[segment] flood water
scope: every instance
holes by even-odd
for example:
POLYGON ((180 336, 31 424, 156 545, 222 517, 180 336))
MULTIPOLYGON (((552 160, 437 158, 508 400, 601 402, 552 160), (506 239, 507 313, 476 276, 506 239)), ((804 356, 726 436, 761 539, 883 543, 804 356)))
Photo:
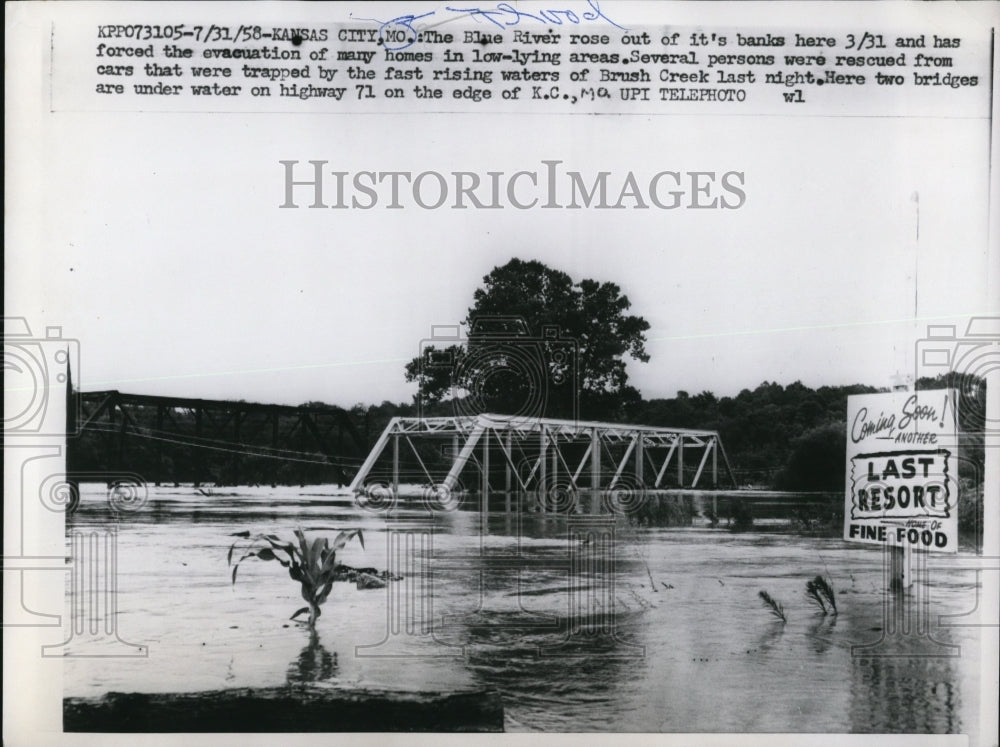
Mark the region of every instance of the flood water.
MULTIPOLYGON (((884 590, 882 552, 828 537, 799 536, 774 520, 737 534, 698 516, 690 527, 635 526, 624 517, 543 514, 495 505, 487 517, 474 510, 429 511, 421 504, 401 503, 390 520, 333 488, 303 488, 212 488, 150 488, 146 505, 117 513, 117 638, 68 631, 67 651, 96 657, 65 658, 65 695, 88 696, 111 692, 174 692, 306 682, 425 691, 489 686, 501 691, 510 731, 739 732, 922 732, 971 734, 976 745, 980 682, 979 629, 960 623, 974 621, 977 574, 936 565, 911 593, 912 599, 928 598, 927 608, 907 603, 909 632, 890 616, 905 608, 884 590), (404 577, 385 588, 359 591, 350 583, 336 583, 317 624, 317 639, 288 617, 303 605, 297 585, 277 563, 250 559, 241 566, 234 586, 225 557, 237 531, 289 536, 296 526, 311 536, 333 536, 333 528, 362 528, 366 547, 352 541, 338 558, 347 565, 390 570, 404 577), (839 614, 823 615, 805 594, 805 584, 819 574, 832 580, 839 614), (788 623, 778 622, 757 597, 763 589, 783 605, 788 623)), ((112 519, 103 486, 83 486, 81 504, 66 524, 69 537, 104 530, 112 519)), ((99 601, 69 584, 68 604, 77 617, 99 601)))

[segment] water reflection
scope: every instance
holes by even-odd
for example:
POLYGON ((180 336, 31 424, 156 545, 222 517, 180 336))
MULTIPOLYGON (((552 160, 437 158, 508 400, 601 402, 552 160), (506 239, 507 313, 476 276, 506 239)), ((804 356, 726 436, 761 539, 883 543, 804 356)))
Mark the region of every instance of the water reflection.
POLYGON ((559 638, 529 625, 517 631, 517 617, 486 613, 481 624, 466 626, 462 637, 468 648, 466 666, 479 683, 500 690, 506 703, 517 703, 515 710, 518 719, 534 728, 564 730, 571 719, 581 731, 607 729, 612 716, 619 717, 636 698, 637 673, 645 668, 642 650, 614 637, 595 630, 565 636, 561 645, 553 645, 559 638))
POLYGON ((854 659, 850 713, 851 730, 857 732, 957 733, 963 729, 959 717, 960 699, 952 659, 935 657, 905 656, 875 656, 854 659))
POLYGON ((765 653, 771 650, 774 646, 780 642, 785 632, 786 625, 776 620, 770 624, 769 629, 757 638, 751 651, 755 653, 765 653))
POLYGON ((289 665, 286 678, 288 684, 293 685, 314 683, 329 680, 337 676, 338 668, 337 653, 331 654, 320 642, 317 632, 311 630, 308 644, 301 651, 297 658, 289 665))
POLYGON ((808 634, 812 639, 813 643, 813 650, 818 654, 824 654, 830 647, 833 640, 832 635, 834 629, 837 623, 837 615, 824 615, 822 616, 817 616, 817 620, 809 627, 808 634))
POLYGON ((461 568, 449 573, 450 584, 465 588, 466 604, 476 598, 476 610, 463 612, 459 603, 446 618, 441 634, 467 651, 466 667, 479 683, 499 690, 520 723, 536 728, 565 730, 567 722, 582 730, 608 730, 611 718, 620 718, 636 700, 636 673, 645 668, 645 647, 639 644, 635 626, 643 615, 620 607, 616 587, 619 545, 615 540, 616 521, 608 518, 584 515, 552 516, 522 518, 524 527, 534 526, 538 532, 547 521, 548 543, 522 543, 513 555, 488 554, 461 556, 461 568))

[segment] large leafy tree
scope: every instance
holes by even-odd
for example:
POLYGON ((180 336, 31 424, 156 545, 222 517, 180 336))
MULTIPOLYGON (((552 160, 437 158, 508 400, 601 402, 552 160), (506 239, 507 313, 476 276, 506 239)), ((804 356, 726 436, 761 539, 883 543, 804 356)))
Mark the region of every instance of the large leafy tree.
POLYGON ((419 385, 418 402, 433 411, 438 404, 452 405, 468 413, 485 412, 593 419, 625 418, 641 399, 637 390, 629 385, 625 359, 649 361, 644 345, 649 324, 643 318, 628 313, 631 303, 616 284, 586 279, 576 282, 567 274, 537 261, 514 259, 486 274, 464 322, 469 338, 461 342, 432 344, 406 366, 406 379, 419 385))

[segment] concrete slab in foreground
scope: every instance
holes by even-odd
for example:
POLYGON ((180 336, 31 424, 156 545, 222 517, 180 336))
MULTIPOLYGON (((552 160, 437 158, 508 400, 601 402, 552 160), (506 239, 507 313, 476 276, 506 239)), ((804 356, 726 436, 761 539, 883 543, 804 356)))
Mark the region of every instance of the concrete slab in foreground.
POLYGON ((98 698, 64 698, 64 732, 152 733, 302 732, 502 732, 504 725, 503 704, 499 693, 493 690, 478 690, 455 692, 409 692, 312 686, 249 688, 186 693, 110 693, 98 698))

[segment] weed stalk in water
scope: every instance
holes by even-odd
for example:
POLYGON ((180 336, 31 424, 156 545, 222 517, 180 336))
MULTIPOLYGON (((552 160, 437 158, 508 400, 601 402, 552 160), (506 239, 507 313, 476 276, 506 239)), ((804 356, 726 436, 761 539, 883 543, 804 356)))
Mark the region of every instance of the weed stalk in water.
POLYGON ((806 589, 807 597, 817 605, 825 616, 828 612, 824 600, 824 596, 821 591, 815 580, 811 580, 806 582, 806 589))
MULTIPOLYGON (((824 599, 834 615, 838 613, 835 598, 835 594, 831 585, 826 579, 821 576, 817 575, 811 583, 816 592, 824 599)), ((810 586, 807 583, 807 592, 810 586)))
POLYGON ((787 619, 783 609, 783 606, 768 594, 768 592, 761 590, 758 595, 764 605, 774 616, 782 621, 782 623, 786 623, 787 619))

